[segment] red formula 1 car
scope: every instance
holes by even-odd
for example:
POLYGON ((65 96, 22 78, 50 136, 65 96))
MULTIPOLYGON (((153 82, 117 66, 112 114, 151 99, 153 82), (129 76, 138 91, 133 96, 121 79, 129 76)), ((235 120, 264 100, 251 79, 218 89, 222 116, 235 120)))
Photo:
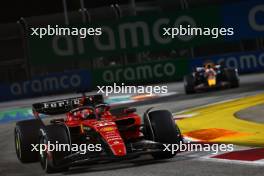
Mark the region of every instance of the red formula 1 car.
POLYGON ((151 154, 156 159, 165 159, 173 157, 175 155, 168 151, 164 151, 164 144, 177 144, 183 140, 179 129, 175 123, 170 112, 166 110, 147 110, 144 114, 143 119, 144 123, 142 123, 142 118, 137 114, 135 108, 119 108, 111 109, 109 105, 105 104, 101 95, 95 95, 93 96, 88 96, 55 101, 39 103, 33 105, 33 113, 37 119, 28 120, 17 122, 15 129, 15 146, 18 159, 23 163, 40 161, 41 166, 47 173, 63 171, 67 170, 69 167, 83 163, 98 161, 113 161, 125 159, 131 159, 146 154, 151 154), (79 149, 72 150, 55 150, 51 151, 46 147, 50 144, 63 144, 63 146, 82 146, 80 145, 91 146, 84 152, 79 149), (62 118, 56 118, 51 120, 47 125, 40 118, 41 114, 57 116, 59 114, 63 115, 62 118), (32 150, 33 146, 39 150, 32 150), (40 151, 43 146, 45 150, 40 151))

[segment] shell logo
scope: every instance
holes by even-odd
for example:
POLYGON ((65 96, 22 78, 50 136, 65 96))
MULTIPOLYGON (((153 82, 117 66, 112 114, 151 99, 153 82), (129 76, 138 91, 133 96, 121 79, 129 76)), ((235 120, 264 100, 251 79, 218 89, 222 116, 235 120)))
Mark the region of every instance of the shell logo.
POLYGON ((105 132, 107 132, 112 131, 116 129, 116 127, 104 127, 100 129, 100 131, 105 132))

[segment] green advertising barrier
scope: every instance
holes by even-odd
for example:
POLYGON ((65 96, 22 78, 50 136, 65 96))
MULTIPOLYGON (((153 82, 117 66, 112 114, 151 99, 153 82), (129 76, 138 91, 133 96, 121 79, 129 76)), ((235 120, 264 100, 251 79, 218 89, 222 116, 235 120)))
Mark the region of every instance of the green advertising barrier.
POLYGON ((93 85, 99 86, 102 85, 104 86, 109 85, 113 85, 113 83, 121 84, 121 83, 137 85, 138 84, 154 83, 169 82, 179 80, 181 80, 185 74, 189 72, 189 59, 169 59, 169 60, 153 62, 148 63, 128 65, 123 67, 112 67, 108 69, 98 69, 93 71, 93 85))
MULTIPOLYGON (((149 51, 166 49, 185 48, 201 45, 205 43, 216 42, 223 40, 222 36, 216 39, 211 36, 177 36, 175 39, 168 36, 163 36, 164 31, 163 27, 179 27, 180 24, 196 27, 206 28, 221 27, 221 22, 219 8, 213 7, 194 10, 188 10, 165 14, 163 13, 152 14, 148 16, 136 16, 123 18, 117 21, 92 24, 84 26, 73 26, 78 28, 85 27, 95 27, 93 28, 102 27, 102 35, 98 36, 87 36, 86 38, 82 39, 76 36, 45 36, 42 38, 35 36, 29 35, 29 59, 32 64, 37 64, 60 63, 74 60, 85 59, 90 59, 103 56, 117 55, 125 53, 137 53, 143 51, 149 51), (207 18, 209 14, 211 18, 207 18)), ((58 26, 62 28, 66 26, 58 26)))

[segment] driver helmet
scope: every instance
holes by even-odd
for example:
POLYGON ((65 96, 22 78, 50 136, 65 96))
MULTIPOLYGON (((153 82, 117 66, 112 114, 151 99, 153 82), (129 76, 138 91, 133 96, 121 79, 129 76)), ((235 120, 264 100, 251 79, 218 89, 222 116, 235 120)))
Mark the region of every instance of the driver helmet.
POLYGON ((93 110, 89 109, 85 109, 81 111, 80 114, 82 119, 94 119, 95 118, 95 114, 94 114, 93 110))

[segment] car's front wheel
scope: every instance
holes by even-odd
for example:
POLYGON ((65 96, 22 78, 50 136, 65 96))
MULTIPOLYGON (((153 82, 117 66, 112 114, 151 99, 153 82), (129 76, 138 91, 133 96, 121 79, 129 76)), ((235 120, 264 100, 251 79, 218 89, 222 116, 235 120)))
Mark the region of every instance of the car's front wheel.
MULTIPOLYGON (((149 138, 153 138, 152 140, 156 141, 154 142, 159 142, 163 144, 179 144, 182 140, 182 138, 180 130, 177 125, 173 119, 171 112, 170 112, 166 110, 156 110, 158 111, 153 111, 148 113, 148 117, 144 117, 144 121, 146 130, 148 134, 149 138), (151 131, 150 127, 151 128, 153 129, 151 131), (149 134, 152 133, 154 134, 149 134)), ((161 151, 159 152, 153 153, 152 156, 156 159, 165 159, 174 157, 177 154, 170 151, 161 151)))

